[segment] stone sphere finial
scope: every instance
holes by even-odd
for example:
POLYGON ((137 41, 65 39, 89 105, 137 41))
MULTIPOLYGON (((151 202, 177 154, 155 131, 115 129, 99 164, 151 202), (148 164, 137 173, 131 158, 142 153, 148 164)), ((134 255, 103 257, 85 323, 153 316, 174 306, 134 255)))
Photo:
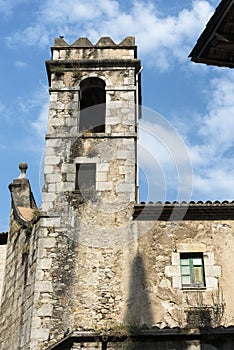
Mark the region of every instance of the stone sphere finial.
POLYGON ((26 176, 26 172, 28 168, 28 164, 26 162, 22 162, 19 164, 19 168, 21 172, 19 176, 19 178, 25 178, 26 176))

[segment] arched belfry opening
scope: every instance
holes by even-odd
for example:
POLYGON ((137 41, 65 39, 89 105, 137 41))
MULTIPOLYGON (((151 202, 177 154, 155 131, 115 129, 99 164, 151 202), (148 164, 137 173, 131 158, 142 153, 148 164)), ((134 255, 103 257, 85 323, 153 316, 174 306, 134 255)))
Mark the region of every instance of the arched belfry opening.
POLYGON ((105 132, 105 119, 106 107, 105 109, 106 98, 105 83, 102 79, 94 77, 85 79, 81 82, 80 87, 80 115, 79 132, 86 132, 101 133, 105 132))

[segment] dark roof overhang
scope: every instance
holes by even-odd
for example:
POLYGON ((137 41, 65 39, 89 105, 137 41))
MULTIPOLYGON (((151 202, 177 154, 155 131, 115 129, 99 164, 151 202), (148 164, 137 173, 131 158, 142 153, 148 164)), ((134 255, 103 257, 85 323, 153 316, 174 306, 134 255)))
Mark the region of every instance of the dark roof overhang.
POLYGON ((0 245, 6 245, 7 243, 8 236, 8 232, 0 232, 0 245))
POLYGON ((107 343, 112 342, 118 343, 123 342, 127 340, 131 340, 135 342, 150 342, 177 341, 200 340, 201 342, 205 341, 206 343, 213 342, 221 341, 229 339, 234 340, 234 326, 225 327, 221 326, 216 328, 207 327, 209 328, 191 329, 184 329, 177 327, 172 328, 168 327, 161 329, 155 327, 151 329, 145 330, 140 330, 134 331, 124 335, 116 334, 110 332, 103 334, 99 334, 95 332, 75 332, 69 335, 57 343, 47 349, 48 350, 70 350, 74 343, 99 343, 103 344, 102 349, 107 349, 107 343))
POLYGON ((215 12, 207 24, 205 29, 200 36, 195 46, 189 56, 192 61, 199 63, 204 63, 209 65, 222 66, 233 68, 234 66, 234 0, 222 0, 215 12))
POLYGON ((214 202, 210 201, 203 202, 201 201, 196 202, 190 201, 192 202, 180 202, 182 203, 174 202, 167 202, 147 203, 142 203, 135 205, 133 217, 134 220, 157 221, 169 221, 192 220, 234 220, 234 201, 225 201, 221 202, 217 201, 214 202))

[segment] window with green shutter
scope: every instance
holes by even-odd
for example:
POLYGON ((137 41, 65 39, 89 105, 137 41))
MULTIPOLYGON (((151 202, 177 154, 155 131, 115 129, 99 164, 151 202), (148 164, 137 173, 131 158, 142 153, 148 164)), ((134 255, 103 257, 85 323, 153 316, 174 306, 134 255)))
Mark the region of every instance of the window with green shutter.
POLYGON ((204 265, 203 260, 203 254, 201 253, 181 253, 180 255, 181 277, 182 288, 200 288, 205 287, 204 265))

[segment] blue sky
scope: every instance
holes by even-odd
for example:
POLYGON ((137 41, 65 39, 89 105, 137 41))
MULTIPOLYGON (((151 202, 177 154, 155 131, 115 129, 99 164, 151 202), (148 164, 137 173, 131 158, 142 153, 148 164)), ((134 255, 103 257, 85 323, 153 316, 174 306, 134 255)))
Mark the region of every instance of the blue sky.
POLYGON ((29 164, 28 175, 37 203, 40 204, 40 189, 42 181, 42 164, 47 119, 48 99, 47 79, 44 61, 50 58, 50 51, 54 38, 62 34, 70 45, 80 36, 86 36, 95 44, 100 36, 110 36, 117 43, 129 35, 135 35, 138 48, 138 53, 144 67, 142 75, 143 104, 146 108, 140 126, 142 130, 140 144, 146 153, 141 160, 145 176, 141 176, 141 200, 182 200, 183 193, 186 200, 232 200, 234 196, 234 162, 233 155, 234 99, 233 70, 213 67, 191 63, 188 56, 211 15, 218 4, 219 0, 156 0, 152 1, 104 0, 97 1, 71 0, 64 1, 60 0, 0 0, 1 53, 0 58, 0 114, 1 118, 0 139, 0 158, 1 162, 0 183, 0 231, 6 231, 8 227, 10 200, 8 184, 19 175, 18 164, 23 160, 29 164), (168 158, 160 144, 161 139, 156 141, 146 136, 150 129, 158 132, 158 115, 164 124, 165 131, 163 135, 169 139, 175 137, 184 144, 184 158, 179 147, 176 155, 173 151, 168 158), (178 186, 184 187, 187 177, 180 176, 185 170, 184 164, 189 166, 191 160, 193 174, 188 191, 178 191, 178 186), (143 179, 149 180, 151 189, 148 196, 143 179), (148 108, 155 111, 156 118, 147 113, 148 108), (155 167, 151 164, 153 156, 155 167), (191 184, 194 190, 191 195, 191 184))

